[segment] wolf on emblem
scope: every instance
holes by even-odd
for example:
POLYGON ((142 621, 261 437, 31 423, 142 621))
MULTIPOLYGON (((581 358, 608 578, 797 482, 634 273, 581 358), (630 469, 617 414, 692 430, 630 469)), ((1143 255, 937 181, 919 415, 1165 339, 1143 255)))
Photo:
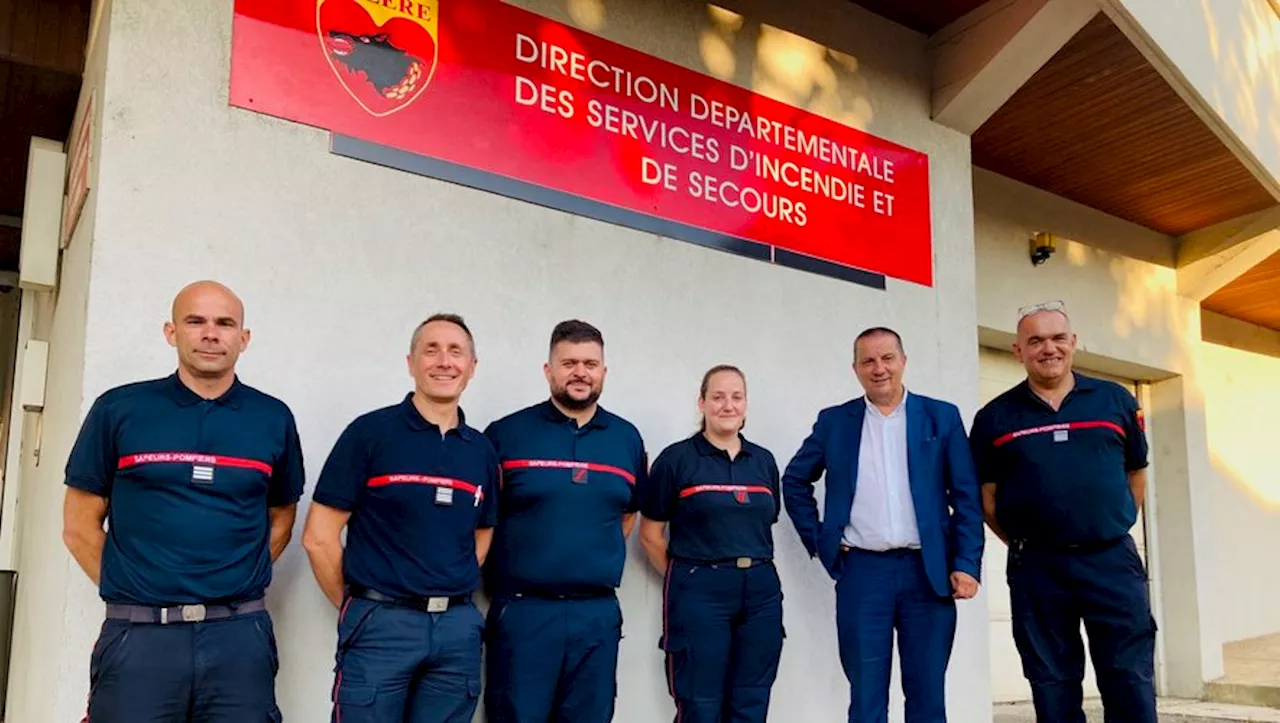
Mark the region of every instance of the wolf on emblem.
POLYGON ((386 3, 375 0, 317 0, 317 29, 324 54, 340 83, 363 109, 375 116, 384 116, 404 108, 417 98, 428 85, 434 72, 437 58, 437 0, 406 0, 396 3, 386 3))

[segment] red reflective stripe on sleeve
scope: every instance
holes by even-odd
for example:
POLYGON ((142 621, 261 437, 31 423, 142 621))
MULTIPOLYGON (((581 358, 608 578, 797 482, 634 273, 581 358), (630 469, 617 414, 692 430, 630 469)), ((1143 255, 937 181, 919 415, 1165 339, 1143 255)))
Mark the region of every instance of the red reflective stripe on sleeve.
POLYGON ((1122 437, 1126 436, 1122 427, 1112 422, 1106 421, 1082 421, 1047 425, 1024 429, 1008 433, 998 438, 993 442, 993 446, 999 447, 1015 439, 1026 436, 1065 430, 1074 430, 1098 428, 1103 428, 1113 430, 1122 437))
POLYGON ((635 476, 631 473, 618 467, 594 463, 565 460, 551 460, 539 459, 537 460, 508 460, 502 464, 503 470, 526 469, 584 469, 590 471, 613 474, 622 477, 630 485, 635 485, 635 476))
POLYGON ((254 469, 268 475, 272 474, 272 468, 269 464, 254 460, 234 457, 181 452, 167 452, 163 453, 147 453, 131 455, 118 459, 118 470, 147 464, 168 463, 185 463, 235 468, 254 469))
POLYGON ((708 485, 698 485, 686 488, 680 491, 679 498, 685 498, 696 494, 708 492, 725 492, 734 493, 739 492, 773 494, 772 489, 766 486, 748 485, 706 484, 708 485))
POLYGON ((420 484, 461 490, 478 496, 481 490, 478 486, 461 480, 435 476, 407 474, 397 474, 395 475, 386 475, 372 478, 367 481, 367 487, 381 487, 400 484, 420 484))

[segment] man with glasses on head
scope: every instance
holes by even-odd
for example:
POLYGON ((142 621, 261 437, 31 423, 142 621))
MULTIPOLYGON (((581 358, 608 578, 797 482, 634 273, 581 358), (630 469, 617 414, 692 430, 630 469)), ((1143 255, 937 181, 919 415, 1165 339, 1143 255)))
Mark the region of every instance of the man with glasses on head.
POLYGON ((1037 718, 1042 723, 1084 723, 1082 688, 1085 658, 1079 626, 1084 623, 1107 721, 1156 723, 1153 671, 1155 625, 1150 613, 1146 572, 1129 533, 1143 504, 1148 450, 1140 410, 1132 395, 1118 385, 1071 371, 1076 339, 1063 303, 1056 301, 1021 308, 1013 351, 1026 370, 1027 380, 991 401, 976 415, 970 439, 982 489, 987 524, 1010 547, 1007 564, 1015 642, 1032 689, 1037 718))

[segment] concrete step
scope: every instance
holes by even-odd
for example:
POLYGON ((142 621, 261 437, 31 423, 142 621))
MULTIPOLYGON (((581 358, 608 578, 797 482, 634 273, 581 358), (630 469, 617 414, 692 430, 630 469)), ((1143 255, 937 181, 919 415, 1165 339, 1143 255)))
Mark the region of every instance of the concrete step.
POLYGON ((1205 700, 1219 703, 1261 706, 1280 709, 1280 685, 1274 683, 1268 684, 1234 679, 1227 677, 1205 684, 1205 700))
MULTIPOLYGON (((1280 723, 1280 710, 1264 707, 1172 699, 1163 699, 1158 702, 1159 723, 1280 723)), ((1034 711, 1030 703, 998 704, 994 707, 993 723, 1036 723, 1034 711)), ((1088 723, 1103 723, 1102 706, 1097 700, 1086 701, 1085 709, 1088 723)))
POLYGON ((1230 643, 1224 645, 1224 658, 1225 676, 1205 685, 1205 699, 1217 702, 1280 708, 1280 635, 1269 635, 1230 643))

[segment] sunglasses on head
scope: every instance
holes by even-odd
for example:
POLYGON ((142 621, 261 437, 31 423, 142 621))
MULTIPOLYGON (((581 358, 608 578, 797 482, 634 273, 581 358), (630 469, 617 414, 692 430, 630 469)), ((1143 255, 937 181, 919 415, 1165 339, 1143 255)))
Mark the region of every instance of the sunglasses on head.
POLYGON ((1043 311, 1055 311, 1065 313, 1065 303, 1059 300, 1054 300, 1041 303, 1024 306, 1018 309, 1018 320, 1020 321, 1030 315, 1043 311))

